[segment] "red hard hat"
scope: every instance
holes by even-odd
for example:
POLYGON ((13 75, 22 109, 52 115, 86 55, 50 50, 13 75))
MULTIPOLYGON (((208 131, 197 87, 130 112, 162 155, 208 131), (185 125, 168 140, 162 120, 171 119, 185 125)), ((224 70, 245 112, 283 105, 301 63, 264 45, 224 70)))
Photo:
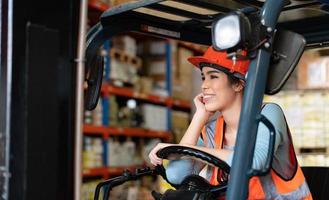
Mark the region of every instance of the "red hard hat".
MULTIPOLYGON (((238 73, 239 74, 238 78, 245 77, 246 73, 247 73, 250 61, 249 59, 239 60, 239 59, 234 63, 232 59, 228 58, 227 55, 226 51, 215 51, 211 45, 204 54, 203 56, 196 56, 188 58, 188 61, 197 67, 201 69, 203 67, 199 65, 202 63, 210 64, 221 67, 227 69, 230 73, 234 74, 238 73)), ((242 56, 246 56, 247 51, 242 51, 242 56)))

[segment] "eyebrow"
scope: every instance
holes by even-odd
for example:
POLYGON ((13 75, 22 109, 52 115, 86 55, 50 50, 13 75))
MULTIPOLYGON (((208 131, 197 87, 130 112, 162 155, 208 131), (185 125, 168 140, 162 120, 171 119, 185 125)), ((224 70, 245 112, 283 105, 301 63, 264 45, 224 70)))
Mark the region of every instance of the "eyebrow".
MULTIPOLYGON (((208 75, 214 73, 221 73, 217 70, 211 70, 206 73, 208 75)), ((204 76, 204 73, 202 71, 201 76, 204 76)))

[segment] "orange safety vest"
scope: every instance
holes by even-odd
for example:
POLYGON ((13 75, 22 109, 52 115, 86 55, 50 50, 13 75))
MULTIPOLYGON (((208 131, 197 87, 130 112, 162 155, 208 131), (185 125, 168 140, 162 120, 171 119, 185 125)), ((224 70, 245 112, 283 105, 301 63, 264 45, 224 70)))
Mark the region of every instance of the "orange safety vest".
MULTIPOLYGON (((312 200, 312 196, 310 192, 306 182, 302 171, 297 162, 296 156, 293 147, 290 133, 288 128, 289 139, 290 146, 286 149, 290 150, 286 154, 290 163, 294 168, 292 176, 287 178, 283 178, 284 176, 284 167, 283 170, 274 169, 273 164, 269 174, 261 177, 255 176, 250 178, 249 183, 249 194, 248 199, 297 199, 312 200)), ((224 121, 223 117, 218 117, 215 128, 214 138, 215 148, 223 149, 224 121)), ((211 184, 218 185, 217 176, 219 170, 214 167, 210 181, 211 184)), ((205 128, 203 128, 202 133, 202 137, 206 146, 208 138, 207 137, 205 128)))

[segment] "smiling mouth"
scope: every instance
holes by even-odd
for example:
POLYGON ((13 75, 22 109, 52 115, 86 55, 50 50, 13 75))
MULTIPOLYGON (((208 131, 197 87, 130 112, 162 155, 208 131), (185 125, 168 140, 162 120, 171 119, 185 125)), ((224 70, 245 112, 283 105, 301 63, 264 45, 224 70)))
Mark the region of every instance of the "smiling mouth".
POLYGON ((214 98, 214 95, 204 95, 203 98, 203 102, 206 103, 207 103, 214 98))

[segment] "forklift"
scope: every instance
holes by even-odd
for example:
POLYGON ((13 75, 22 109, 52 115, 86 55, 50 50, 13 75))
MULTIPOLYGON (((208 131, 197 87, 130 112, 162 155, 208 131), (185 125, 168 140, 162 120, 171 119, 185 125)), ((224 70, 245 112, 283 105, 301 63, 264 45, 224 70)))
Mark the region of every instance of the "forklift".
MULTIPOLYGON (((248 57, 251 61, 248 72, 236 143, 236 147, 231 168, 223 161, 207 153, 186 147, 173 146, 164 148, 157 153, 160 158, 167 159, 174 155, 191 156, 222 169, 227 175, 219 185, 210 185, 203 177, 196 175, 190 175, 179 185, 172 184, 167 180, 164 166, 158 166, 154 168, 138 169, 134 172, 126 171, 120 176, 102 182, 97 185, 94 200, 108 199, 111 189, 128 181, 137 180, 143 176, 160 175, 177 190, 168 190, 163 194, 152 192, 154 199, 168 200, 173 199, 217 199, 221 197, 231 200, 246 199, 248 195, 248 187, 249 179, 253 176, 264 176, 271 168, 273 156, 275 129, 269 120, 260 114, 264 94, 273 95, 279 92, 295 68, 305 49, 325 47, 329 46, 329 5, 328 1, 309 0, 305 1, 295 0, 224 0, 220 1, 212 0, 143 0, 125 4, 106 10, 101 16, 99 22, 89 30, 87 37, 86 52, 85 79, 88 86, 85 92, 85 108, 91 110, 95 108, 99 97, 104 67, 100 49, 104 42, 115 35, 130 32, 135 32, 163 38, 183 41, 208 46, 213 45, 217 51, 227 50, 232 60, 240 59, 240 51, 243 47, 248 49, 248 57), (251 169, 258 125, 262 121, 270 131, 270 143, 265 167, 260 170, 251 169), (230 31, 230 38, 222 37, 228 34, 224 31, 230 31)), ((302 167, 314 199, 322 199, 329 196, 329 169, 324 167, 302 167)))

